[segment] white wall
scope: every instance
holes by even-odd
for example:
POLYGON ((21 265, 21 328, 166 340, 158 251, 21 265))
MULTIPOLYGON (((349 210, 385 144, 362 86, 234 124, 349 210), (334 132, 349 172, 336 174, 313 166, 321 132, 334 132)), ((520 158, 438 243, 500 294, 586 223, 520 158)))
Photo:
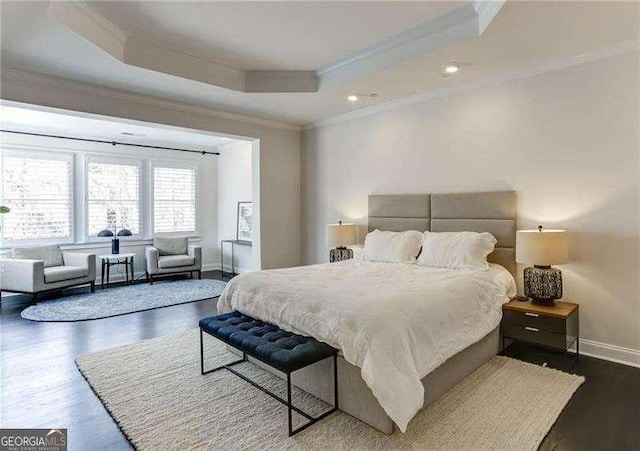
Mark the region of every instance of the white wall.
MULTIPOLYGON (((218 240, 236 238, 237 218, 237 210, 238 202, 245 201, 252 201, 252 145, 248 142, 239 142, 220 147, 218 150, 221 154, 218 163, 218 176, 217 180, 218 186, 218 240)), ((235 245, 234 252, 235 272, 240 273, 255 269, 253 262, 252 248, 247 246, 235 245)), ((231 272, 231 244, 226 244, 224 250, 224 271, 231 272)))
POLYGON ((547 227, 566 228, 570 233, 571 263, 562 266, 566 300, 579 302, 583 350, 640 365, 639 212, 638 55, 628 53, 613 58, 587 63, 502 84, 432 100, 303 132, 301 167, 303 217, 302 222, 303 261, 309 263, 327 261, 324 239, 324 224, 342 219, 367 224, 367 196, 372 193, 429 193, 515 189, 518 196, 518 228, 531 228, 540 223, 547 227))
POLYGON ((152 123, 214 132, 242 138, 253 138, 253 148, 254 220, 260 222, 260 231, 254 237, 254 256, 264 269, 299 265, 300 260, 300 134, 297 127, 268 121, 241 117, 230 113, 218 112, 178 102, 125 92, 105 87, 91 85, 42 75, 3 70, 1 97, 5 100, 111 117, 152 123))

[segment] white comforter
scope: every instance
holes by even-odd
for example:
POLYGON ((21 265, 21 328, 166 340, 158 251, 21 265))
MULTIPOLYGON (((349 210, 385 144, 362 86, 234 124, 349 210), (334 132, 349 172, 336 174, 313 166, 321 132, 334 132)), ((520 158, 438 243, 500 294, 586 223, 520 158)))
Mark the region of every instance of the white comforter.
POLYGON ((478 271, 426 268, 411 264, 381 263, 349 260, 344 262, 247 273, 232 279, 218 300, 218 312, 223 313, 233 310, 276 325, 285 330, 313 337, 339 349, 347 361, 361 368, 361 375, 388 415, 404 433, 409 422, 423 405, 424 391, 421 379, 452 356, 481 339, 499 324, 501 317, 501 305, 516 294, 515 281, 509 272, 501 266, 492 264, 489 270, 478 271))

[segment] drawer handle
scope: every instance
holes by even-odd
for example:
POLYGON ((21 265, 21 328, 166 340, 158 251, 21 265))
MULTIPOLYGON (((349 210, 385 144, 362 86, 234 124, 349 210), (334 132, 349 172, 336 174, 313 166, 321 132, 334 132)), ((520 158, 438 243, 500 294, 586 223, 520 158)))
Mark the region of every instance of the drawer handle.
POLYGON ((539 317, 539 315, 534 313, 526 312, 525 313, 526 316, 535 317, 539 317))
POLYGON ((539 332, 539 329, 537 328, 529 327, 525 327, 526 330, 534 332, 539 332))

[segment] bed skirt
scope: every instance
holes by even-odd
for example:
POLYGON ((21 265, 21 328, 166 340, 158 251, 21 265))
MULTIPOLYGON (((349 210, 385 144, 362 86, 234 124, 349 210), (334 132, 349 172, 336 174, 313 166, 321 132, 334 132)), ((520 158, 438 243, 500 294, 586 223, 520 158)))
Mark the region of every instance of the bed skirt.
MULTIPOLYGON (((500 352, 499 326, 479 341, 452 357, 421 380, 425 389, 424 407, 432 403, 463 379, 500 352)), ((360 368, 348 363, 342 356, 338 356, 339 404, 340 409, 386 434, 391 434, 395 426, 362 378, 360 368)), ((328 359, 305 368, 292 374, 292 383, 303 390, 331 404, 333 400, 332 360, 328 359)), ((284 378, 284 375, 258 361, 248 358, 253 363, 284 378)), ((238 353, 237 349, 229 348, 231 352, 238 353)))

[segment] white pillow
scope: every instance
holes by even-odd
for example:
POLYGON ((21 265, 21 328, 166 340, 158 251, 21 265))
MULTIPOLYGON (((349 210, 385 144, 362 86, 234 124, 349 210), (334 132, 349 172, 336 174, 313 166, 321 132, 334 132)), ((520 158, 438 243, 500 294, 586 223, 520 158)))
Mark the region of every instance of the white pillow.
POLYGON ((381 231, 376 229, 365 237, 363 260, 371 261, 397 263, 410 263, 414 261, 420 250, 424 235, 420 232, 416 231, 397 232, 381 231))
POLYGON ((493 235, 487 232, 425 232, 421 253, 417 260, 417 264, 421 266, 458 269, 481 269, 485 270, 489 268, 487 257, 494 249, 497 240, 493 235))

